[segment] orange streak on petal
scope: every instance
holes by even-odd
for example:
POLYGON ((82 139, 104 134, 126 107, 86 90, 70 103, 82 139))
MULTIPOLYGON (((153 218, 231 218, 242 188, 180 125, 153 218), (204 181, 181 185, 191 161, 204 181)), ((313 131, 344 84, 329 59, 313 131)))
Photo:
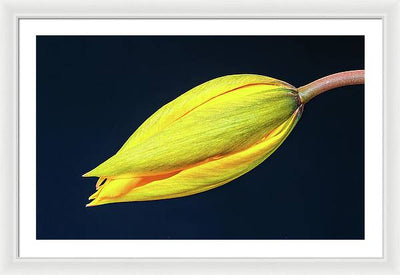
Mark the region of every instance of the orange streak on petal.
POLYGON ((173 176, 179 173, 181 171, 177 171, 169 173, 160 175, 144 177, 136 178, 112 179, 107 179, 105 183, 101 185, 98 191, 88 199, 96 199, 87 206, 92 206, 96 205, 96 203, 101 201, 105 199, 114 199, 123 196, 129 192, 133 189, 147 184, 151 182, 168 178, 173 176))
POLYGON ((96 190, 98 190, 102 184, 103 184, 106 179, 105 177, 100 177, 97 182, 96 185, 96 190))

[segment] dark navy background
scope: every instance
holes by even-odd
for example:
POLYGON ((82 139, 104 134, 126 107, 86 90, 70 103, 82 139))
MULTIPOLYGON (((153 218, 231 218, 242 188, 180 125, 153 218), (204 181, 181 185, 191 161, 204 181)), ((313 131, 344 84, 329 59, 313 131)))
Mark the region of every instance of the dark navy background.
POLYGON ((341 71, 364 68, 364 37, 185 37, 119 36, 87 37, 39 36, 37 40, 37 239, 364 239, 364 89, 362 85, 337 89, 319 96, 306 105, 303 116, 294 130, 281 147, 263 163, 245 175, 221 187, 192 196, 167 200, 111 204, 86 209, 87 198, 95 191, 96 178, 80 178, 83 174, 113 155, 141 123, 159 108, 191 88, 213 78, 229 74, 252 73, 270 76, 300 86, 326 75, 341 71))

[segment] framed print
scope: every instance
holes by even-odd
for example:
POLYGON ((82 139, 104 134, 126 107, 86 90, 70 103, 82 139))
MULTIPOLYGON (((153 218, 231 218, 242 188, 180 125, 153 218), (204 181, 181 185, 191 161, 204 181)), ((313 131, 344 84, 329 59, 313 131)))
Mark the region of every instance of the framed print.
POLYGON ((155 257, 284 258, 324 257, 382 258, 382 183, 382 130, 382 21, 374 19, 356 20, 284 20, 272 19, 244 20, 168 19, 84 20, 20 19, 20 155, 20 228, 19 249, 20 257, 122 257, 145 258, 155 257), (300 79, 298 70, 327 70, 322 75, 336 72, 340 65, 344 70, 365 68, 367 82, 364 95, 362 86, 349 87, 348 97, 325 103, 321 111, 314 114, 314 124, 301 131, 301 121, 291 135, 300 134, 292 139, 288 134, 302 114, 307 117, 308 100, 301 95, 297 100, 288 85, 275 79, 300 79), (93 170, 98 159, 114 155, 106 147, 120 144, 134 125, 138 125, 160 106, 182 93, 164 91, 194 86, 213 78, 162 108, 139 128, 122 149, 108 161, 93 170), (267 160, 259 166, 276 171, 269 175, 259 170, 260 175, 249 173, 238 178, 248 167, 265 159, 269 149, 285 156, 279 165, 267 160), (216 189, 212 186, 228 181, 231 174, 237 180, 216 189), (70 253, 64 246, 72 240, 79 241, 70 253), (85 177, 99 177, 94 195, 89 194, 97 179, 81 179, 85 177), (291 73, 286 76, 270 78, 261 75, 280 75, 280 70, 291 73), (177 77, 176 85, 166 88, 171 77, 177 77), (333 118, 321 118, 328 109, 333 118), (285 153, 281 147, 294 145, 285 153), (265 145, 258 139, 266 134, 265 145), (322 29, 311 27, 317 23, 322 29), (100 251, 94 244, 104 247, 100 251))
POLYGON ((28 268, 35 262, 59 262, 44 269, 48 272, 69 262, 88 262, 79 264, 79 271, 87 273, 90 265, 104 262, 104 271, 113 269, 117 263, 132 267, 157 262, 154 272, 160 272, 167 263, 182 261, 178 271, 185 273, 199 265, 199 273, 208 264, 220 271, 230 270, 239 274, 258 266, 256 273, 265 271, 277 262, 289 262, 286 267, 272 268, 273 272, 302 272, 314 262, 319 273, 327 268, 346 273, 356 270, 392 272, 390 267, 397 264, 387 255, 398 255, 391 241, 395 242, 396 218, 392 217, 397 189, 393 188, 397 130, 392 125, 398 115, 393 107, 396 97, 391 91, 397 87, 391 80, 396 67, 393 45, 398 45, 397 34, 391 33, 394 17, 387 14, 349 16, 207 16, 151 16, 144 13, 140 16, 25 16, 12 14, 14 21, 15 44, 4 50, 14 49, 14 55, 4 59, 14 63, 15 75, 5 70, 4 77, 16 80, 11 92, 4 92, 5 101, 15 105, 15 114, 6 106, 10 135, 4 137, 13 163, 4 161, 9 184, 4 190, 13 190, 14 200, 5 199, 14 225, 2 233, 12 252, 12 265, 6 265, 10 258, 3 257, 5 270, 11 273, 28 268))

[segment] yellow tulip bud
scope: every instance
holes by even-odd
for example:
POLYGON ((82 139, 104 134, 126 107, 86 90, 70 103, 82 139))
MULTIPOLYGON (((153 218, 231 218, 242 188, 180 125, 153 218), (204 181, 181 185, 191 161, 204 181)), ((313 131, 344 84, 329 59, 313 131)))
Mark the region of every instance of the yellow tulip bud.
POLYGON ((258 75, 242 74, 217 78, 195 87, 161 108, 149 118, 137 129, 116 154, 85 175, 98 177, 97 190, 89 199, 93 199, 89 206, 120 202, 154 200, 180 197, 199 193, 217 187, 233 180, 257 166, 276 150, 295 126, 302 113, 303 105, 296 88, 280 80, 258 75))

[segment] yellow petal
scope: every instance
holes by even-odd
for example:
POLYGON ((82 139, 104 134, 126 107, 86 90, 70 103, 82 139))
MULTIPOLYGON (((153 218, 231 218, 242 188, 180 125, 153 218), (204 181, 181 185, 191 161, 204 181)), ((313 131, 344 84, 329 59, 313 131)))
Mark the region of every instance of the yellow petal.
POLYGON ((167 104, 162 107, 144 122, 132 135, 125 143, 120 150, 121 151, 128 149, 134 146, 166 128, 172 123, 199 106, 212 99, 225 93, 236 90, 241 87, 245 87, 251 85, 264 85, 266 89, 285 88, 291 90, 296 90, 293 86, 285 82, 266 76, 251 74, 239 74, 235 75, 230 75, 216 78, 199 85, 193 88, 167 104))
MULTIPOLYGON (((153 128, 161 129, 153 125, 146 130, 154 134, 144 139, 136 146, 124 149, 91 171, 85 176, 104 176, 117 178, 136 177, 156 175, 182 170, 209 160, 217 156, 224 156, 247 148, 260 140, 290 117, 300 104, 297 93, 285 87, 262 84, 258 85, 248 85, 216 97, 204 102, 204 97, 201 105, 193 109, 155 134, 153 128)), ((169 105, 173 109, 181 109, 180 105, 169 105)))
POLYGON ((212 160, 182 171, 159 178, 152 178, 143 179, 138 178, 128 179, 118 179, 107 182, 93 195, 94 200, 88 206, 100 205, 109 203, 151 200, 165 199, 185 196, 202 192, 219 186, 231 181, 252 169, 263 161, 276 150, 289 134, 296 124, 300 117, 302 112, 302 107, 301 105, 288 120, 274 130, 260 142, 246 149, 226 156, 219 159, 212 160), (145 182, 140 185, 140 181, 145 182))

